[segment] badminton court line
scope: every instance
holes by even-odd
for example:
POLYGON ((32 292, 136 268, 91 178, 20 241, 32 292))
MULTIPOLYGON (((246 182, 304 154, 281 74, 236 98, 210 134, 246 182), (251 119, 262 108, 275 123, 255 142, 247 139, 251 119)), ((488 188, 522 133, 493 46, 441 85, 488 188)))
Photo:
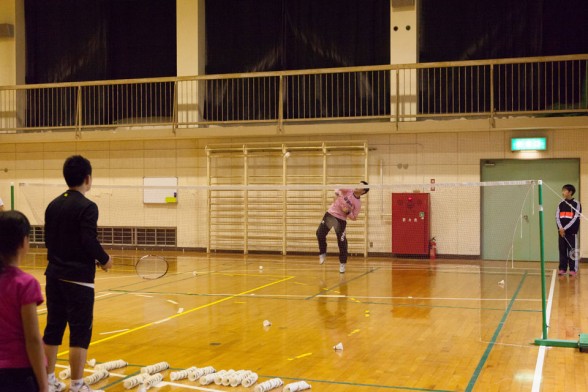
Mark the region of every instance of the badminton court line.
MULTIPOLYGON (((547 346, 541 345, 539 348, 536 365, 535 371, 533 379, 532 392, 536 392, 540 391, 543 369, 544 362, 547 346)), ((550 289, 546 306, 546 319, 548 324, 546 331, 549 331, 550 317, 554 293, 556 274, 556 270, 553 270, 552 277, 550 285, 550 289)))
MULTIPOLYGON (((164 319, 166 321, 180 317, 199 310, 207 308, 243 295, 277 284, 293 279, 296 276, 290 276, 280 280, 263 285, 228 297, 223 298, 201 306, 185 311, 181 313, 177 313, 164 319)), ((89 343, 92 346, 120 337, 151 326, 156 325, 162 322, 162 320, 158 320, 153 322, 147 323, 142 325, 117 334, 89 343)), ((60 356, 68 354, 69 350, 57 354, 60 356)))
POLYGON ((506 309, 501 319, 496 328, 491 340, 488 345, 479 362, 464 392, 470 392, 472 391, 479 376, 482 371, 489 356, 503 327, 510 312, 526 279, 527 275, 528 274, 524 274, 521 279, 517 288, 506 309))

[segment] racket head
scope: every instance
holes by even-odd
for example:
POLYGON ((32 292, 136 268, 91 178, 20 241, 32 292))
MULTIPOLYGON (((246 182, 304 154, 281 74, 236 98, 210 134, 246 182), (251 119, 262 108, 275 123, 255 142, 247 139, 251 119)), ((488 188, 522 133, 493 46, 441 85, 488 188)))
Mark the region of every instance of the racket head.
POLYGON ((142 278, 147 280, 151 280, 158 279, 166 275, 168 268, 168 263, 165 258, 161 256, 151 255, 146 255, 141 257, 135 265, 135 270, 138 276, 142 278))

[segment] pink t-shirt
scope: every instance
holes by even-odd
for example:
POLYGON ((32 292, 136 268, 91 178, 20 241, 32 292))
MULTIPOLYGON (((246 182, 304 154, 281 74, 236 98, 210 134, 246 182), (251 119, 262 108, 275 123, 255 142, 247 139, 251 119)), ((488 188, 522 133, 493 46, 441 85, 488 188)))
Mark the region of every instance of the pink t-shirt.
POLYGON ((340 219, 346 220, 348 218, 352 220, 356 219, 360 211, 361 207, 361 200, 353 194, 354 190, 350 189, 336 189, 335 193, 337 197, 328 210, 328 213, 340 219), (343 208, 347 208, 349 212, 347 213, 344 212, 343 208))
POLYGON ((43 297, 41 291, 39 282, 31 275, 23 271, 16 267, 7 267, 0 275, 0 368, 26 368, 31 367, 26 351, 24 331, 21 314, 21 309, 23 305, 34 303, 38 305, 43 302, 43 297))

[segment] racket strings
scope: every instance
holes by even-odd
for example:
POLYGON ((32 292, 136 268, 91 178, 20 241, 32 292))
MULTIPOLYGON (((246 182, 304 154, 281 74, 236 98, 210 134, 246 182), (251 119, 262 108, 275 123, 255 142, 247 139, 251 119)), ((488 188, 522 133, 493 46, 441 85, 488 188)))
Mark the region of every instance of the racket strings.
POLYGON ((135 267, 137 274, 141 277, 145 279, 157 279, 164 276, 168 270, 168 264, 166 260, 162 257, 158 256, 153 256, 149 255, 141 258, 137 263, 135 267))

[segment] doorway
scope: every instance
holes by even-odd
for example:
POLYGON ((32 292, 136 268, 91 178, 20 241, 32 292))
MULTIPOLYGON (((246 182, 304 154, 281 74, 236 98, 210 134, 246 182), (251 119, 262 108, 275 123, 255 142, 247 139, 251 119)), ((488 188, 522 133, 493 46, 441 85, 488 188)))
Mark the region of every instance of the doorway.
MULTIPOLYGON (((489 260, 505 260, 505 246, 511 250, 513 260, 522 261, 540 261, 538 198, 537 186, 526 199, 525 203, 514 203, 513 198, 522 196, 503 191, 497 192, 490 187, 482 189, 482 258, 489 260), (512 222, 514 218, 518 220, 516 230, 501 230, 499 222, 512 222)), ((543 180, 544 236, 545 261, 558 261, 558 241, 555 223, 555 212, 558 204, 561 200, 561 187, 568 182, 576 187, 575 199, 579 199, 580 189, 580 159, 554 159, 520 160, 504 159, 506 160, 481 160, 481 181, 543 180)))

